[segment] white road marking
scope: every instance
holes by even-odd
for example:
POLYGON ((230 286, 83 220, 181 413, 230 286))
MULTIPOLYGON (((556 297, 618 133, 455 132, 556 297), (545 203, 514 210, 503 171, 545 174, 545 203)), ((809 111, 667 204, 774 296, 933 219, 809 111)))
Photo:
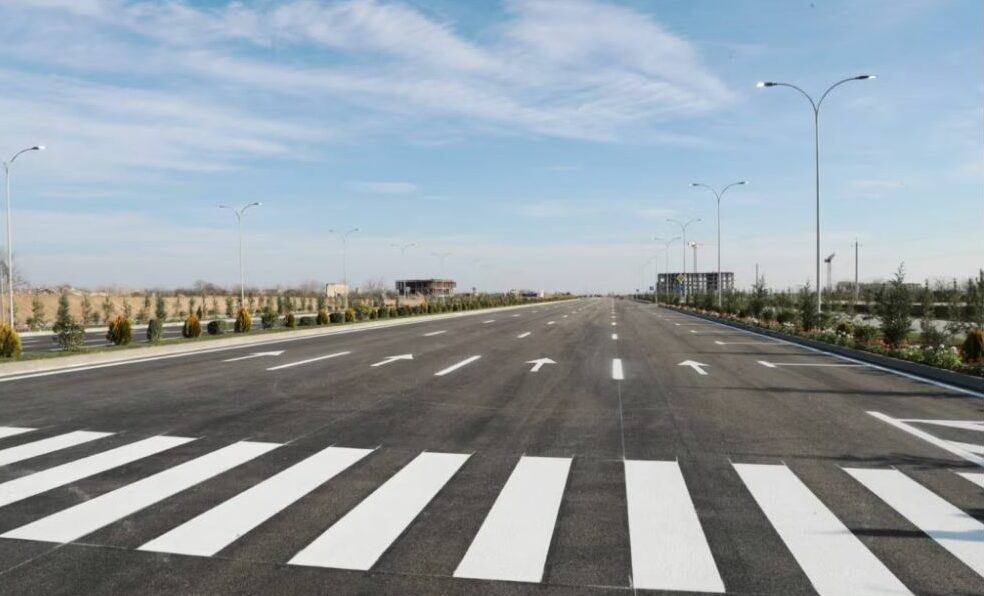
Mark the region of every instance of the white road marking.
POLYGON ((678 366, 685 366, 690 367, 694 370, 700 375, 705 376, 709 374, 701 368, 709 365, 690 360, 686 360, 678 364, 678 366))
POLYGON ((792 367, 857 367, 864 366, 863 364, 845 363, 782 363, 759 360, 758 363, 769 368, 776 368, 781 366, 792 367))
POLYGON ((562 315, 562 318, 568 318, 568 315, 562 315))
POLYGON ((75 431, 1 450, 0 451, 0 466, 8 465, 20 461, 74 446, 112 435, 114 433, 85 431, 75 431))
POLYGON ((530 372, 538 372, 544 365, 549 364, 556 364, 556 362, 549 358, 542 358, 534 360, 528 361, 525 363, 534 365, 530 370, 530 372))
POLYGON ((514 315, 510 315, 514 318, 520 317, 522 315, 518 314, 512 314, 514 315))
POLYGON ((0 484, 0 507, 4 506, 70 483, 178 446, 194 440, 193 438, 166 436, 155 436, 25 476, 20 477, 0 484))
POLYGON ((815 495, 785 465, 747 464, 732 464, 736 471, 820 596, 841 596, 848 593, 854 596, 883 596, 889 594, 907 595, 912 594, 815 495))
POLYGON ((483 321, 483 325, 484 324, 494 323, 496 321, 493 319, 491 320, 489 320, 483 321))
POLYGON ((435 453, 424 452, 418 456, 290 560, 288 564, 368 571, 386 550, 405 530, 469 458, 469 454, 435 453))
POLYGON ((768 341, 736 342, 727 342, 716 340, 713 342, 717 345, 778 345, 779 342, 772 341, 768 341))
POLYGON ((977 444, 969 443, 958 441, 949 440, 947 441, 950 445, 960 449, 962 449, 968 452, 980 455, 984 455, 984 444, 977 444))
POLYGON ((922 485, 895 469, 866 469, 852 468, 845 471, 979 575, 984 577, 984 524, 949 503, 922 485))
POLYGON ((621 359, 617 358, 612 360, 612 380, 623 380, 624 378, 622 363, 621 359))
POLYGON ((435 373, 435 376, 443 376, 448 374, 481 358, 481 355, 475 355, 468 358, 442 370, 435 373))
POLYGON ((14 436, 28 432, 34 431, 34 428, 14 427, 0 427, 0 439, 14 436))
POLYGON ((618 335, 617 333, 613 333, 612 335, 611 333, 611 339, 614 340, 618 340, 618 335))
POLYGON ((372 449, 357 449, 337 447, 328 447, 271 477, 162 535, 141 546, 138 550, 198 556, 212 556, 299 499, 371 453, 372 449))
POLYGON ((99 529, 276 448, 280 444, 243 441, 235 443, 66 509, 10 531, 0 537, 62 543, 74 541, 99 529))
POLYGON ((903 419, 906 422, 926 424, 979 432, 984 432, 984 422, 969 420, 945 420, 923 419, 903 419))
POLYGON ((614 321, 610 324, 613 326, 617 326, 617 322, 614 322, 614 321))
POLYGON ((244 356, 238 357, 222 360, 222 362, 233 362, 250 359, 261 357, 272 356, 278 356, 282 355, 285 351, 281 350, 279 351, 257 352, 244 356))
POLYGON ((984 472, 957 472, 960 476, 984 489, 984 472))
POLYGON ((401 354, 403 355, 390 356, 379 362, 369 365, 372 367, 377 367, 392 363, 393 362, 401 360, 413 360, 413 354, 401 354))
POLYGON ((959 448, 948 441, 940 439, 929 433, 915 427, 899 419, 895 419, 880 412, 874 411, 867 411, 868 414, 882 421, 892 425, 908 433, 975 464, 984 468, 984 457, 979 456, 959 448))
POLYGON ((442 330, 438 331, 430 332, 423 334, 423 336, 428 337, 430 337, 446 333, 446 330, 442 330))
POLYGON ((633 586, 642 589, 723 593, 725 590, 678 464, 672 461, 648 461, 626 460, 624 464, 633 586))
POLYGON ((550 321, 546 324, 549 325, 554 325, 555 323, 555 321, 550 321))
POLYGON ((340 352, 313 358, 271 367, 266 369, 268 371, 274 371, 283 369, 307 364, 315 362, 347 355, 351 354, 350 350, 349 351, 340 352))
POLYGON ((520 460, 501 491, 466 553, 454 573, 454 577, 495 580, 538 582, 542 580, 543 572, 571 462, 571 458, 530 457, 524 456, 520 460))
POLYGON ((518 339, 521 339, 527 337, 531 335, 531 332, 524 332, 517 336, 518 339))

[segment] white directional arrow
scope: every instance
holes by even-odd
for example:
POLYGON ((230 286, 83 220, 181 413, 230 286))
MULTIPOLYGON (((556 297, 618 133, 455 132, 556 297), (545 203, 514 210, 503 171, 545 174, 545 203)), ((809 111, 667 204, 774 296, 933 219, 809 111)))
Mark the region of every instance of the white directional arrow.
POLYGON ((223 360, 223 362, 232 362, 244 360, 261 357, 272 356, 280 356, 285 352, 282 350, 280 351, 258 352, 254 353, 244 356, 223 360))
POLYGON ((688 366, 692 368, 700 375, 705 375, 709 374, 701 368, 709 365, 690 360, 686 360, 678 364, 678 366, 688 366))
POLYGON ((551 359, 547 358, 541 358, 535 360, 529 361, 526 363, 535 365, 530 369, 530 372, 538 372, 544 365, 549 364, 556 364, 556 362, 551 359))
POLYGON ((384 365, 400 360, 413 360, 413 354, 403 354, 401 355, 391 356, 379 362, 372 364, 371 367, 376 367, 384 365))

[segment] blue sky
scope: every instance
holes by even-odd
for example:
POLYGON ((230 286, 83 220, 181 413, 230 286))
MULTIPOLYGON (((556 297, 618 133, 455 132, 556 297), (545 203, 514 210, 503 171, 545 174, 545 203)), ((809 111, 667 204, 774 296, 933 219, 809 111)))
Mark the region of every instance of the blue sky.
MULTIPOLYGON (((821 115, 824 253, 835 252, 835 280, 853 277, 851 243, 861 239, 863 278, 886 278, 903 260, 911 279, 974 275, 984 263, 982 3, 970 0, 748 1, 494 0, 173 2, 105 0, 8 0, 0 5, 0 31, 6 47, 0 69, 0 154, 41 142, 48 150, 19 158, 14 173, 15 258, 31 283, 134 287, 189 284, 198 278, 231 285, 238 280, 234 219, 216 204, 264 201, 245 218, 249 279, 265 286, 337 279, 341 276, 340 243, 327 229, 360 227, 348 244, 348 271, 352 283, 406 276, 452 276, 463 286, 491 290, 519 287, 580 291, 630 290, 641 285, 644 262, 657 251, 652 237, 675 235, 665 218, 702 218, 689 235, 698 242, 698 270, 715 267, 714 201, 710 192, 687 187, 692 180, 719 186, 744 178, 750 185, 730 190, 723 203, 723 265, 743 287, 751 283, 756 262, 772 286, 800 285, 814 273, 812 117, 806 100, 790 89, 755 89, 757 79, 787 80, 815 94, 844 76, 875 72, 879 79, 840 86, 825 102, 821 115), (404 260, 390 244, 416 242, 404 260), (435 252, 451 252, 443 272, 435 252)), ((680 269, 680 243, 669 253, 670 268, 680 269)))

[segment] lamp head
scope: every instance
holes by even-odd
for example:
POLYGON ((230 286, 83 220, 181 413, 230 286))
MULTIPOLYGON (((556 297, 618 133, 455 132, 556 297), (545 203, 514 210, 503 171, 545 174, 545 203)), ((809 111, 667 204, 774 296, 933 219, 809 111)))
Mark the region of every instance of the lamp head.
POLYGON ((756 82, 756 87, 759 88, 771 87, 776 86, 777 83, 770 81, 761 81, 757 83, 756 82))
POLYGON ((45 147, 44 145, 39 145, 32 147, 31 150, 38 151, 42 151, 46 148, 45 147))
POLYGON ((861 75, 854 78, 857 80, 866 80, 873 79, 877 78, 877 75, 869 74, 865 74, 867 75, 861 75))

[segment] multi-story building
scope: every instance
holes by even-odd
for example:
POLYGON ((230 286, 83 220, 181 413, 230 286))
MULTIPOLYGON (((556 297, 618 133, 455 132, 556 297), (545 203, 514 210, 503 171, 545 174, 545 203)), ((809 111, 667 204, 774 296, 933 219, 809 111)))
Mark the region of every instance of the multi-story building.
POLYGON ((685 290, 689 294, 693 293, 716 292, 720 284, 722 291, 728 291, 734 288, 734 272, 721 272, 719 283, 718 272, 689 272, 685 274, 677 272, 659 273, 657 282, 661 293, 683 294, 685 290))
POLYGON ((454 294, 456 286, 456 281, 445 279, 422 279, 420 280, 396 280, 396 290, 399 295, 445 296, 449 296, 454 294))

